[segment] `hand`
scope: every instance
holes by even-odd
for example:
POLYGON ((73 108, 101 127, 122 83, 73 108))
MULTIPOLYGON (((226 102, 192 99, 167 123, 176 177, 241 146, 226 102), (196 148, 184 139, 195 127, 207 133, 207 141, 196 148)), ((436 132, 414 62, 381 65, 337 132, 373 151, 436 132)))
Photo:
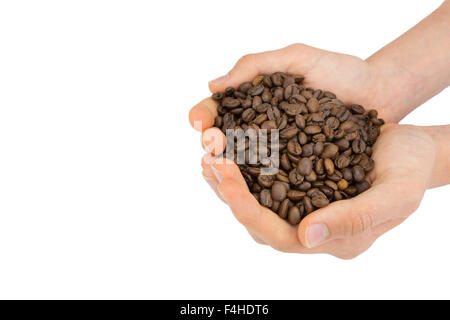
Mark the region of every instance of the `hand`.
POLYGON ((270 245, 274 248, 285 252, 308 253, 328 253, 340 258, 347 259, 355 257, 367 249, 381 235, 402 222, 419 206, 425 190, 429 186, 435 160, 436 148, 431 137, 419 127, 389 124, 382 127, 382 132, 374 147, 373 156, 376 168, 367 176, 373 187, 354 198, 335 202, 310 214, 297 226, 293 226, 281 219, 269 209, 262 207, 249 191, 247 186, 236 165, 229 160, 216 159, 208 154, 203 159, 204 175, 221 199, 227 202, 237 219, 243 224, 258 243, 270 245))
MULTIPOLYGON (((354 199, 337 202, 310 215, 296 228, 282 220, 269 210, 262 207, 250 193, 236 165, 228 162, 221 164, 217 161, 211 165, 214 160, 208 153, 203 159, 203 175, 221 199, 228 203, 238 220, 246 227, 257 242, 268 244, 281 251, 310 253, 325 252, 344 258, 350 258, 367 249, 378 236, 402 221, 419 203, 425 189, 424 184, 417 184, 417 190, 408 197, 400 196, 396 199, 391 197, 407 190, 413 190, 410 186, 397 190, 397 181, 387 180, 391 174, 385 176, 384 172, 393 172, 391 166, 397 164, 397 174, 401 182, 405 184, 404 179, 413 178, 416 173, 401 178, 402 163, 390 164, 394 154, 398 154, 399 160, 402 155, 387 141, 381 151, 391 150, 390 154, 385 152, 385 162, 384 166, 375 158, 376 163, 375 170, 369 178, 375 184, 370 190, 354 199), (313 236, 328 235, 327 239, 323 244, 314 246, 313 236), (308 228, 321 221, 327 228, 318 227, 308 228)), ((388 91, 381 87, 384 81, 377 81, 375 73, 367 62, 355 57, 325 51, 302 45, 293 45, 280 50, 244 56, 226 76, 209 83, 212 92, 222 91, 229 86, 235 87, 259 74, 269 74, 276 71, 305 75, 306 85, 332 91, 347 104, 355 103, 362 104, 367 108, 376 107, 381 117, 391 122, 389 108, 378 107, 385 105, 381 99, 389 99, 388 94, 380 94, 388 91)), ((192 109, 189 115, 192 125, 203 132, 202 141, 206 151, 215 155, 222 154, 226 138, 218 128, 212 128, 216 114, 216 103, 208 97, 192 109)), ((425 141, 428 136, 419 130, 412 130, 425 141)), ((415 172, 416 168, 410 164, 406 168, 415 172)), ((431 153, 419 155, 424 158, 431 153)), ((374 157, 380 157, 374 150, 374 157)), ((388 132, 395 129, 383 129, 388 132)), ((406 145, 411 143, 403 139, 406 145)), ((387 140, 384 136, 381 141, 387 140)))

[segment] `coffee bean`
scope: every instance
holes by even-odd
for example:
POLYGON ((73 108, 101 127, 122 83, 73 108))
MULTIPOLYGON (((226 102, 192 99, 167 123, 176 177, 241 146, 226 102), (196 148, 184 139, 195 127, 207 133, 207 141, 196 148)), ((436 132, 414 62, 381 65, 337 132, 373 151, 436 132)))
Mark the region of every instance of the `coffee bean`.
POLYGON ((308 101, 306 105, 307 109, 308 107, 309 112, 314 113, 319 111, 319 103, 317 99, 313 97, 311 97, 308 101))
POLYGON ((347 155, 341 154, 336 159, 334 163, 337 168, 342 169, 346 167, 350 164, 350 159, 347 155))
POLYGON ((303 182, 304 178, 304 176, 299 173, 296 169, 293 169, 289 174, 289 180, 292 185, 297 186, 303 182))
POLYGON ((280 133, 280 138, 283 139, 289 139, 293 137, 298 134, 298 129, 294 127, 288 127, 290 128, 283 129, 280 133))
POLYGON ((271 196, 271 192, 267 189, 263 189, 260 193, 260 204, 265 207, 269 208, 273 205, 273 201, 271 196))
POLYGON ((349 185, 347 181, 347 180, 342 179, 338 181, 337 185, 339 190, 342 190, 340 191, 347 189, 349 185))
POLYGON ((311 200, 312 203, 315 207, 320 208, 324 207, 329 204, 329 200, 324 196, 314 196, 311 200))
POLYGON ((288 142, 287 147, 288 152, 292 155, 296 156, 300 156, 302 153, 302 148, 300 144, 297 142, 292 140, 288 142))
POLYGON ((300 114, 297 114, 295 117, 295 122, 298 128, 303 129, 305 128, 306 124, 306 120, 304 116, 300 114))
POLYGON ((355 166, 354 166, 352 170, 353 178, 356 182, 360 182, 365 179, 365 174, 364 170, 361 166, 357 165, 355 166))
POLYGON ((297 170, 302 176, 306 176, 310 174, 312 170, 313 165, 312 161, 308 158, 303 158, 299 161, 298 165, 297 170))
POLYGON ((333 159, 338 153, 339 149, 337 145, 330 143, 324 147, 324 149, 321 155, 322 158, 331 158, 333 159))
POLYGON ((237 99, 229 97, 225 97, 222 101, 222 106, 227 108, 230 109, 238 107, 241 103, 239 99, 237 99))
POLYGON ((325 158, 324 161, 324 166, 328 175, 332 175, 334 173, 334 169, 335 169, 333 161, 329 158, 325 158))
POLYGON ((287 191, 287 196, 290 200, 294 201, 298 201, 302 199, 305 195, 306 193, 302 191, 296 190, 290 189, 292 190, 287 191))
POLYGON ((273 184, 274 183, 273 176, 260 174, 261 175, 258 175, 257 181, 262 187, 266 188, 270 188, 273 184))
POLYGON ((352 143, 352 148, 353 152, 357 154, 362 153, 365 151, 366 147, 366 143, 361 139, 354 139, 352 143))
POLYGON ((299 208, 296 206, 294 206, 290 208, 288 212, 288 220, 290 224, 294 225, 298 224, 301 220, 301 214, 299 208))
POLYGON ((278 201, 283 201, 286 197, 287 192, 286 188, 282 183, 276 182, 272 185, 271 193, 272 199, 278 201))
POLYGON ((369 189, 370 187, 370 183, 365 180, 364 180, 356 184, 355 183, 356 190, 357 188, 357 193, 359 194, 369 189))
POLYGON ((281 203, 278 212, 278 214, 282 219, 286 219, 287 217, 290 204, 290 200, 288 199, 284 199, 281 203))
POLYGON ((321 132, 321 130, 320 126, 314 125, 310 126, 308 126, 304 128, 304 132, 307 134, 311 135, 316 134, 321 132))

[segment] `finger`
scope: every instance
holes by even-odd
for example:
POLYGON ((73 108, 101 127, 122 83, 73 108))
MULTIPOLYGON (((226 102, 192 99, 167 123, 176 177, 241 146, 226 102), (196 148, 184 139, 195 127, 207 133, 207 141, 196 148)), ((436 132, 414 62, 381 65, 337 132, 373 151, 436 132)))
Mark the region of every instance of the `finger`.
POLYGON ((202 158, 202 162, 201 160, 203 170, 202 173, 203 177, 205 180, 210 186, 216 194, 222 201, 226 203, 221 194, 218 193, 217 188, 218 183, 219 183, 212 170, 211 165, 215 160, 215 157, 209 154, 205 154, 202 158))
POLYGON ((207 129, 202 133, 202 146, 205 151, 214 155, 218 155, 222 154, 225 149, 226 145, 226 138, 222 131, 219 129, 215 127, 207 129))
POLYGON ((415 198, 409 196, 407 187, 406 185, 390 184, 380 184, 372 186, 372 188, 352 199, 335 202, 326 207, 321 209, 306 217, 301 223, 299 227, 298 234, 300 242, 306 247, 311 248, 332 240, 341 239, 357 236, 383 223, 392 219, 405 217, 417 208, 418 203, 415 198))
POLYGON ((217 104, 210 98, 206 98, 199 103, 190 110, 189 115, 189 120, 194 129, 201 132, 208 128, 212 127, 214 123, 214 120, 217 115, 217 104))
POLYGON ((257 234, 253 232, 248 229, 247 230, 249 234, 253 239, 253 240, 259 244, 263 245, 267 245, 267 243, 263 241, 260 237, 256 235, 257 234))
POLYGON ((277 50, 245 55, 240 59, 228 74, 211 81, 208 86, 213 93, 220 91, 224 91, 229 86, 237 88, 238 85, 246 81, 249 81, 258 75, 264 74, 268 74, 280 71, 280 72, 304 74, 310 69, 312 64, 321 56, 316 54, 323 51, 303 44, 296 44, 277 50), (314 51, 315 55, 310 54, 314 51))
POLYGON ((278 250, 286 252, 304 252, 305 250, 297 239, 297 227, 290 225, 269 209, 263 208, 250 192, 236 164, 227 159, 217 159, 212 166, 213 171, 219 183, 217 188, 219 192, 228 204, 238 221, 269 245, 278 250))

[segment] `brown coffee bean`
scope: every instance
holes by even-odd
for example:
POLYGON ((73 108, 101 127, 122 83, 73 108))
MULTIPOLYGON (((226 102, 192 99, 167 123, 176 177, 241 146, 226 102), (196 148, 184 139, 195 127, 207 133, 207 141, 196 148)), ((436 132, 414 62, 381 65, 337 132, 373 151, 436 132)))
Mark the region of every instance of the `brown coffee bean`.
POLYGON ((338 190, 338 186, 334 181, 330 180, 326 180, 325 183, 325 185, 329 187, 335 191, 338 190))
POLYGON ((242 120, 246 122, 250 122, 251 121, 255 118, 256 114, 255 110, 250 108, 249 108, 245 110, 244 111, 242 114, 242 120))
POLYGON ((320 126, 314 125, 310 125, 312 126, 308 126, 304 128, 304 132, 307 134, 311 135, 316 134, 321 132, 321 130, 320 126))
POLYGON ((297 201, 302 200, 306 193, 302 191, 290 189, 291 190, 287 191, 287 196, 290 200, 295 201, 297 201))
POLYGON ((301 220, 301 214, 299 208, 296 206, 294 206, 290 208, 288 212, 288 222, 293 225, 297 225, 301 220))
POLYGON ((305 210, 306 214, 307 214, 311 213, 314 209, 313 204, 312 206, 311 198, 307 196, 306 195, 303 199, 303 203, 305 210))
POLYGON ((271 189, 271 195, 273 200, 278 201, 283 201, 286 197, 287 189, 286 191, 286 186, 279 182, 274 182, 271 189))
POLYGON ((286 219, 288 214, 288 212, 290 205, 290 200, 288 199, 284 199, 281 203, 278 211, 278 215, 283 219, 286 219))
POLYGON ((260 204, 265 207, 270 208, 273 204, 273 199, 272 199, 270 190, 266 189, 263 189, 260 193, 260 204))
POLYGON ((313 97, 311 97, 308 101, 306 105, 306 106, 311 113, 315 113, 319 111, 319 103, 317 99, 313 97))
POLYGON ((315 164, 315 168, 314 169, 316 173, 316 174, 320 175, 324 174, 325 170, 324 169, 324 159, 318 159, 315 164))
POLYGON ((368 181, 364 180, 360 182, 356 184, 355 183, 356 190, 357 188, 357 193, 359 194, 369 189, 370 187, 370 185, 368 181))
POLYGON ((342 190, 340 191, 347 189, 349 185, 347 181, 347 180, 342 179, 338 181, 337 185, 339 190, 342 190))
POLYGON ((309 157, 313 155, 314 149, 314 144, 310 143, 308 144, 303 145, 302 150, 302 156, 305 157, 309 157))
POLYGON ((329 158, 325 158, 324 161, 324 166, 326 171, 328 175, 332 175, 333 174, 335 169, 333 161, 329 158))
POLYGON ((265 175, 261 174, 257 177, 258 184, 265 188, 269 188, 273 185, 274 181, 273 176, 269 175, 265 175))
POLYGON ((295 127, 289 127, 280 131, 280 135, 279 133, 281 139, 290 139, 296 135, 297 135, 298 131, 299 130, 295 127))
POLYGON ((366 148, 366 143, 361 139, 354 139, 352 143, 352 148, 353 152, 359 154, 364 152, 366 148))
MULTIPOLYGON (((269 132, 273 129, 277 129, 277 125, 276 125, 275 121, 267 120, 268 121, 264 121, 261 125, 261 129, 265 129, 269 130, 269 132)), ((249 110, 251 110, 250 108, 249 110)))
POLYGON ((353 179, 357 182, 361 182, 365 177, 365 172, 363 168, 361 166, 357 165, 353 167, 352 171, 353 179))
POLYGON ((327 206, 329 204, 329 200, 324 196, 314 196, 311 200, 312 203, 315 207, 320 208, 327 206))
POLYGON ((330 143, 324 147, 324 149, 321 155, 322 158, 329 158, 333 159, 338 153, 339 149, 337 145, 330 143))
POLYGON ((296 169, 293 169, 289 174, 289 180, 292 185, 297 186, 303 182, 304 178, 304 176, 299 173, 296 169))
POLYGON ((292 140, 288 142, 287 147, 288 152, 292 155, 296 156, 300 156, 302 153, 302 148, 300 144, 297 142, 292 140))
POLYGON ((299 161, 298 165, 297 170, 302 176, 306 176, 310 174, 312 170, 313 166, 313 165, 312 161, 308 158, 303 158, 299 161))
POLYGON ((306 125, 306 120, 304 116, 300 114, 297 114, 295 117, 295 122, 298 128, 304 129, 306 125))
POLYGON ((301 183, 298 187, 299 190, 302 191, 306 192, 307 191, 311 188, 311 183, 307 181, 305 181, 301 183))
POLYGON ((229 97, 225 97, 222 101, 222 106, 227 108, 230 109, 234 108, 239 107, 241 103, 239 99, 237 99, 229 97))
POLYGON ((346 167, 350 164, 350 158, 347 156, 343 154, 342 154, 338 156, 334 162, 335 166, 340 169, 342 169, 346 167))

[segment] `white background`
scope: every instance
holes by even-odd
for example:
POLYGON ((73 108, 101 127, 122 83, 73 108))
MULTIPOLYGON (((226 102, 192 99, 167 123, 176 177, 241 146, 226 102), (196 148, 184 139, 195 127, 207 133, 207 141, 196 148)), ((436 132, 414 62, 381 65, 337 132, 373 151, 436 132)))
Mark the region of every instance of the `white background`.
MULTIPOLYGON (((449 209, 450 186, 427 192, 420 208, 404 223, 379 239, 367 252, 353 260, 345 261, 330 256, 284 254, 256 244, 235 220, 228 208, 217 199, 202 178, 200 163, 202 153, 199 134, 191 129, 188 120, 188 110, 197 102, 208 95, 207 81, 226 73, 241 55, 285 46, 297 42, 365 58, 407 30, 436 8, 442 1, 264 1, 1 1, 0 6, 0 298, 422 298, 450 298, 449 209)), ((450 93, 448 89, 407 117, 403 123, 424 124, 450 123, 450 93)))

